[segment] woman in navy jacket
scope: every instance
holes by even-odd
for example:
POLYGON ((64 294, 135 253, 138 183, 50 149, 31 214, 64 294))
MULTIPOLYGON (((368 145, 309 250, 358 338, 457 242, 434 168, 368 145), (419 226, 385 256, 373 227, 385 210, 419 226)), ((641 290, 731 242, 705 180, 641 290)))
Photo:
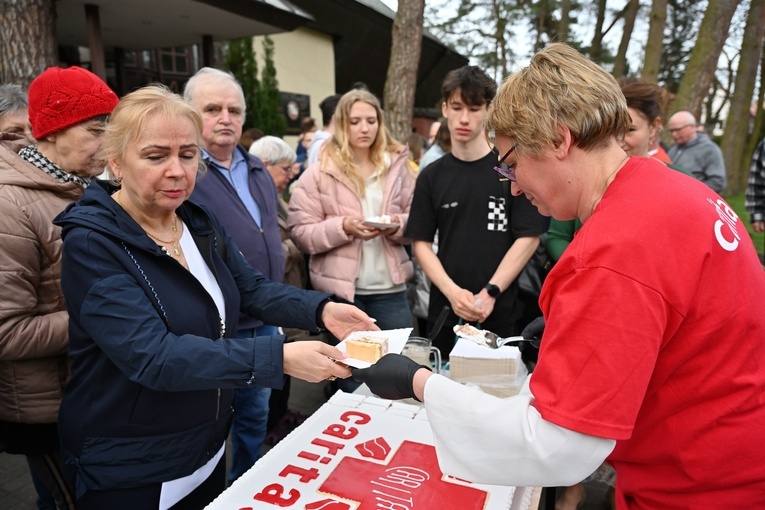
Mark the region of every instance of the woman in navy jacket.
POLYGON ((230 421, 233 389, 253 384, 280 388, 287 373, 313 382, 351 375, 347 368, 332 361, 344 357, 340 351, 319 341, 283 344, 284 336, 235 339, 239 311, 276 323, 306 329, 325 327, 341 338, 356 329, 377 329, 365 314, 352 306, 331 302, 329 294, 305 291, 270 281, 249 266, 217 220, 203 208, 185 201, 193 190, 198 167, 201 119, 195 110, 166 88, 153 85, 127 95, 114 111, 103 144, 104 155, 121 188, 100 181, 88 188, 80 201, 70 206, 54 221, 63 228, 63 288, 70 317, 70 353, 73 359, 72 378, 66 388, 58 419, 68 479, 76 493, 78 508, 202 508, 224 489, 225 467, 224 445, 230 421))

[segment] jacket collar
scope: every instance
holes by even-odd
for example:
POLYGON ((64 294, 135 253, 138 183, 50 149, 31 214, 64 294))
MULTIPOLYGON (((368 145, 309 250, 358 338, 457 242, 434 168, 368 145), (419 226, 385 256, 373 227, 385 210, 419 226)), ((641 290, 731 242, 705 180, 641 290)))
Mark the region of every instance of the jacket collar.
MULTIPOLYGON (((355 189, 355 188, 347 177, 341 172, 339 167, 335 161, 331 157, 327 156, 324 160, 327 162, 325 167, 321 169, 321 172, 329 175, 343 183, 351 189, 355 189)), ((400 165, 406 164, 406 161, 408 157, 408 148, 405 146, 397 151, 390 151, 386 153, 387 161, 390 165, 389 171, 400 165)))
MULTIPOLYGON (((107 181, 95 180, 85 191, 81 199, 67 206, 65 210, 54 219, 54 224, 62 227, 62 239, 74 227, 84 227, 126 243, 153 252, 159 252, 159 248, 156 243, 149 238, 137 222, 123 210, 110 196, 119 189, 107 181)), ((200 206, 186 201, 176 211, 193 235, 206 235, 213 232, 207 220, 208 216, 200 206)))
POLYGON ((679 147, 686 149, 687 148, 693 147, 700 144, 704 142, 705 139, 709 139, 706 134, 702 133, 697 133, 695 138, 683 144, 679 144, 679 147))
MULTIPOLYGON (((266 170, 265 165, 261 160, 247 151, 242 145, 238 144, 235 149, 237 151, 241 154, 245 161, 249 170, 266 170)), ((208 166, 208 171, 211 167, 219 171, 218 165, 216 161, 209 152, 202 148, 202 158, 208 166)))
POLYGON ((40 152, 37 145, 31 145, 24 148, 19 151, 19 156, 37 168, 50 175, 62 183, 74 182, 86 189, 92 180, 90 177, 82 177, 69 172, 63 169, 40 152))
POLYGON ((0 133, 0 185, 10 185, 30 189, 48 191, 69 201, 75 201, 83 195, 83 186, 72 182, 63 183, 20 157, 17 152, 26 146, 9 139, 3 138, 11 134, 0 133))

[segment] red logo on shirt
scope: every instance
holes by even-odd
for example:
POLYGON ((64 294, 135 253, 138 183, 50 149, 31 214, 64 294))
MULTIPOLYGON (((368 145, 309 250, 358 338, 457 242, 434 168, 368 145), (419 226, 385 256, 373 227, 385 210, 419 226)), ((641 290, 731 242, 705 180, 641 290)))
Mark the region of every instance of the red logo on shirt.
POLYGON ((716 202, 709 198, 706 199, 715 207, 720 219, 715 222, 714 227, 715 236, 718 242, 725 251, 733 251, 739 246, 740 236, 737 230, 738 215, 733 210, 723 199, 718 199, 716 202))

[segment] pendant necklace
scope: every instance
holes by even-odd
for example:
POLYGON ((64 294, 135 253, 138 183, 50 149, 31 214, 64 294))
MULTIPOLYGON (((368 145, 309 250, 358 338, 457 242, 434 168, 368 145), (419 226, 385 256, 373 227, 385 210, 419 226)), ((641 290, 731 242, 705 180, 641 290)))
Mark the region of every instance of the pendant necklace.
MULTIPOLYGON (((181 252, 180 246, 178 242, 179 238, 177 224, 177 215, 173 213, 172 224, 173 239, 169 241, 164 240, 153 234, 142 226, 141 227, 148 236, 154 240, 165 245, 168 245, 172 248, 173 252, 172 255, 167 248, 163 246, 161 248, 166 254, 170 255, 175 259, 180 262, 181 252)), ((117 202, 124 209, 125 209, 121 201, 121 190, 115 193, 117 202)))
MULTIPOLYGON (((161 239, 144 228, 144 230, 149 237, 163 244, 168 245, 172 248, 173 252, 173 256, 176 260, 180 260, 181 251, 180 247, 178 243, 178 238, 177 217, 174 213, 172 220, 172 227, 173 237, 171 241, 166 241, 161 239)), ((168 249, 162 248, 166 251, 168 249)))

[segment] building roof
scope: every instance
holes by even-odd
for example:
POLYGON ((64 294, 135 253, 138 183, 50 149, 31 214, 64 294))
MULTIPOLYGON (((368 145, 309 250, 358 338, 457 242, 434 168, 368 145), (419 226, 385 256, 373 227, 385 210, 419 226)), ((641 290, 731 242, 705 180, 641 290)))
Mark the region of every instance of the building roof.
POLYGON ((262 35, 294 30, 313 18, 308 12, 285 0, 67 0, 58 0, 56 4, 57 14, 57 36, 59 45, 88 46, 85 4, 98 6, 103 46, 108 49, 119 47, 127 51, 182 46, 201 43, 203 35, 210 35, 215 40, 227 40, 256 35, 262 35))
MULTIPOLYGON (((89 46, 85 4, 97 6, 103 46, 107 52, 119 47, 127 51, 184 46, 201 42, 205 35, 217 41, 291 31, 301 26, 306 26, 332 36, 334 41, 336 86, 339 93, 349 90, 355 82, 363 81, 375 95, 382 97, 390 57, 392 24, 396 13, 379 0, 97 0, 56 0, 58 44, 66 46, 89 46)), ((436 108, 440 101, 440 82, 449 70, 466 65, 469 60, 424 33, 420 65, 418 71, 415 105, 420 108, 436 108)))

